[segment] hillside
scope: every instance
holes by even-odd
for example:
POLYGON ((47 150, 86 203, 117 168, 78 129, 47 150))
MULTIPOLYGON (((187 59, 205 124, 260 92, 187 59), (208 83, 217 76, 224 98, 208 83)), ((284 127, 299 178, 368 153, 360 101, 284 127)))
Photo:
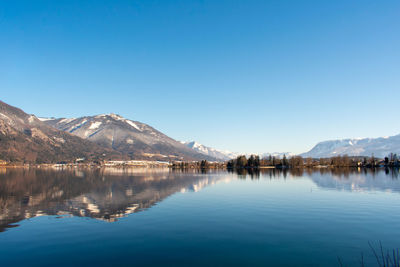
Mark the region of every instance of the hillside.
POLYGON ((164 160, 214 160, 214 157, 199 153, 194 150, 171 138, 150 126, 140 122, 127 119, 119 115, 113 114, 103 114, 95 116, 88 116, 77 118, 67 118, 51 119, 41 118, 41 120, 50 126, 96 143, 101 146, 126 154, 133 159, 164 160))
POLYGON ((42 163, 51 163, 63 161, 73 161, 77 158, 84 158, 94 160, 121 158, 121 154, 117 152, 99 146, 95 144, 49 126, 39 120, 36 116, 27 114, 22 110, 0 101, 0 159, 13 162, 42 163))
POLYGON ((395 135, 397 136, 374 138, 354 139, 335 140, 320 142, 308 152, 302 154, 300 155, 304 157, 323 158, 330 157, 342 155, 355 156, 369 156, 373 155, 376 157, 383 158, 387 156, 391 153, 395 153, 400 154, 400 135, 395 135))

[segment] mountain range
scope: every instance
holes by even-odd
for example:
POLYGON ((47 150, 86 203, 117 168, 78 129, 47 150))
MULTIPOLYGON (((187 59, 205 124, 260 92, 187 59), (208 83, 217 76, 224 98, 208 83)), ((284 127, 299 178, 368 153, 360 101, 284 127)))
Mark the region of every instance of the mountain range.
MULTIPOLYGON (((0 160, 15 162, 40 163, 53 163, 63 161, 71 162, 79 158, 83 158, 89 161, 96 161, 116 159, 122 160, 137 159, 169 161, 190 161, 195 160, 224 161, 237 157, 239 153, 224 151, 205 146, 194 141, 188 142, 179 142, 148 125, 137 121, 130 120, 115 114, 106 114, 76 118, 40 118, 26 113, 20 109, 0 101, 0 160)), ((372 156, 382 158, 392 153, 400 154, 400 135, 376 138, 333 140, 319 143, 309 151, 300 155, 304 157, 323 158, 342 155, 355 156, 372 156)), ((280 157, 284 154, 289 157, 295 154, 289 153, 263 153, 260 157, 266 157, 270 155, 280 157)))
MULTIPOLYGON (((246 155, 244 156, 248 157, 252 155, 254 155, 257 153, 239 153, 227 151, 224 151, 209 147, 201 144, 195 141, 190 141, 192 142, 181 142, 184 144, 190 148, 191 148, 202 154, 210 156, 220 160, 225 161, 236 158, 241 155, 246 155)), ((264 153, 260 155, 258 155, 262 158, 266 158, 270 156, 281 158, 285 155, 286 157, 290 157, 295 155, 294 153, 288 152, 275 152, 271 153, 264 153)))
POLYGON ((96 145, 91 142, 72 135, 66 132, 58 130, 50 126, 39 120, 36 116, 27 114, 20 109, 17 108, 0 101, 0 159, 13 162, 49 163, 54 162, 75 160, 77 158, 84 158, 92 160, 103 159, 123 158, 122 154, 116 151, 96 145))
POLYGON ((383 158, 387 156, 391 153, 395 153, 400 154, 400 135, 394 135, 396 136, 373 138, 365 138, 351 139, 335 140, 320 142, 309 151, 300 155, 304 157, 320 158, 324 158, 342 155, 355 156, 374 156, 379 158, 383 158))
POLYGON ((133 159, 161 160, 165 161, 178 160, 206 160, 215 161, 214 157, 200 153, 169 137, 146 124, 126 119, 119 115, 113 114, 106 114, 94 116, 88 116, 77 118, 40 118, 26 113, 20 109, 0 101, 0 159, 12 162, 43 163, 52 163, 64 161, 70 162, 82 157, 88 160, 133 159))
MULTIPOLYGON (((393 153, 400 155, 400 135, 394 135, 396 136, 373 138, 361 138, 351 139, 333 140, 321 142, 316 145, 308 152, 300 154, 299 155, 305 158, 309 157, 314 158, 325 158, 348 155, 349 156, 364 156, 368 157, 373 155, 378 158, 384 158, 393 153)), ((247 153, 234 153, 227 151, 222 151, 202 145, 193 141, 191 142, 183 142, 184 144, 200 153, 225 161, 241 155, 251 156, 247 153)), ((266 158, 271 155, 275 157, 281 158, 285 155, 287 157, 295 156, 296 154, 289 152, 275 152, 273 153, 264 153, 258 156, 262 158, 266 158)))
POLYGON ((204 159, 211 160, 216 160, 213 156, 202 154, 167 136, 159 131, 148 125, 137 121, 133 121, 116 114, 103 114, 95 116, 88 116, 77 118, 62 118, 56 119, 50 118, 40 118, 40 120, 50 126, 95 143, 100 146, 120 152, 127 155, 132 159, 165 160, 200 160, 204 159))
POLYGON ((194 150, 202 154, 224 161, 229 160, 235 158, 240 154, 238 153, 234 153, 234 152, 218 150, 214 148, 208 147, 199 143, 195 141, 190 141, 192 142, 181 142, 181 143, 194 150))

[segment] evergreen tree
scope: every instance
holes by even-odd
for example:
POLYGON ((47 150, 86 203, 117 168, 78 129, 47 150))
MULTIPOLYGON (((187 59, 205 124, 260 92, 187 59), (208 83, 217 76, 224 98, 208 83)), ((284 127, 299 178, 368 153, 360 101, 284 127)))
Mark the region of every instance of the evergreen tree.
POLYGON ((282 164, 283 166, 287 166, 288 164, 287 159, 285 154, 283 155, 282 164))
POLYGON ((201 169, 205 169, 209 167, 209 165, 207 161, 208 160, 202 160, 200 164, 201 169))
POLYGON ((243 154, 241 157, 240 155, 237 159, 237 161, 236 166, 240 168, 243 168, 247 166, 247 160, 245 156, 243 154))
POLYGON ((254 166, 257 168, 261 167, 260 166, 260 159, 258 155, 256 156, 255 157, 254 162, 254 166))
POLYGON ((254 167, 254 162, 255 160, 253 155, 251 155, 248 160, 247 163, 247 167, 252 168, 254 167))

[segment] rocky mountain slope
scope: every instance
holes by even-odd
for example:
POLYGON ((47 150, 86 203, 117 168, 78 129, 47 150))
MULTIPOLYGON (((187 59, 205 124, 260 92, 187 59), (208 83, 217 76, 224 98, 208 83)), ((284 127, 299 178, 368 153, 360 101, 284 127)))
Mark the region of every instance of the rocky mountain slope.
POLYGON ((41 120, 50 126, 88 140, 92 141, 101 146, 115 150, 128 155, 133 159, 164 160, 200 160, 205 159, 214 161, 214 157, 202 154, 190 148, 158 131, 150 126, 140 122, 127 119, 119 115, 113 114, 101 114, 103 115, 81 117, 79 118, 68 118, 51 119, 41 118, 41 120))
POLYGON ((322 142, 319 143, 313 148, 308 152, 301 154, 301 156, 306 157, 320 158, 331 157, 340 155, 357 156, 371 156, 372 154, 376 157, 383 158, 387 156, 391 153, 395 153, 400 154, 400 135, 395 135, 397 136, 374 138, 354 139, 335 140, 322 142))
POLYGON ((121 158, 121 154, 112 150, 104 148, 85 140, 54 128, 44 123, 33 115, 30 115, 17 108, 0 101, 0 159, 13 162, 46 163, 52 163, 62 161, 73 161, 77 158, 84 158, 93 160, 102 159, 121 158))

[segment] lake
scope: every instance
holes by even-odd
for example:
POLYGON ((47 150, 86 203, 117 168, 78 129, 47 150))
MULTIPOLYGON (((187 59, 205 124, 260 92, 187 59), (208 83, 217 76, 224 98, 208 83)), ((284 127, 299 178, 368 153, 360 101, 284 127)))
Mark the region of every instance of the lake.
POLYGON ((73 169, 62 170, 48 169, 11 169, 1 168, 0 173, 0 261, 3 266, 33 265, 38 266, 55 265, 60 266, 83 265, 104 266, 117 265, 244 266, 340 266, 339 261, 348 266, 360 266, 361 253, 366 266, 377 266, 376 260, 369 243, 378 250, 380 241, 385 251, 400 247, 400 186, 398 170, 352 170, 280 171, 272 169, 250 172, 245 171, 237 172, 216 171, 202 172, 191 171, 185 172, 166 169, 73 169))

